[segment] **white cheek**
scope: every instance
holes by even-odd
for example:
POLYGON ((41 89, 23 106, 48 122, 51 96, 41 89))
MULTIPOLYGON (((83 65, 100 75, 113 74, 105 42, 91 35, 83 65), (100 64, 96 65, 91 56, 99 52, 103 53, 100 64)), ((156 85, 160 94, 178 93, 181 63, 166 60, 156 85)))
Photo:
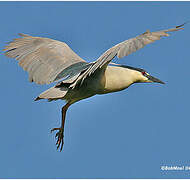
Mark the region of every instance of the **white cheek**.
POLYGON ((143 75, 141 75, 143 74, 139 72, 137 77, 137 81, 142 82, 147 82, 148 80, 148 78, 143 75))
POLYGON ((149 81, 150 80, 146 77, 144 77, 145 81, 149 81))
POLYGON ((141 74, 138 76, 138 81, 141 82, 148 82, 150 80, 148 78, 141 74))

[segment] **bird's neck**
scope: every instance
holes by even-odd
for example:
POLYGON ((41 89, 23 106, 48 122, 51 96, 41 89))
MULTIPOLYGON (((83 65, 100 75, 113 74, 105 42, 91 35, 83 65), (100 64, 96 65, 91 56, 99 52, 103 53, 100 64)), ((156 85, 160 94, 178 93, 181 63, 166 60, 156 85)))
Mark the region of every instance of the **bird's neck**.
POLYGON ((117 92, 115 91, 120 91, 127 88, 132 84, 136 82, 137 82, 138 72, 134 70, 122 67, 110 66, 109 65, 105 71, 104 78, 104 88, 102 92, 102 94, 106 93, 117 92))

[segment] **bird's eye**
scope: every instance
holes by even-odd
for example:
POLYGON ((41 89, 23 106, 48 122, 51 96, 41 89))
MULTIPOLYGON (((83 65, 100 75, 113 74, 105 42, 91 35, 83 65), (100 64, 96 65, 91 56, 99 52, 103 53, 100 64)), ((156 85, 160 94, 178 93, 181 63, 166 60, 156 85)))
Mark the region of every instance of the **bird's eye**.
POLYGON ((144 71, 143 70, 142 75, 146 75, 146 72, 144 71))

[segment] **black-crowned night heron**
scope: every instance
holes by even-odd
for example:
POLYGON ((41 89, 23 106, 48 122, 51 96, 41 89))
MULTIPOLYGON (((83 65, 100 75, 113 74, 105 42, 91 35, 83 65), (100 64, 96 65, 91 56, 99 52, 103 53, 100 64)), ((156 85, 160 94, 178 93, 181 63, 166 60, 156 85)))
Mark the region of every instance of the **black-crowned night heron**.
POLYGON ((4 50, 6 56, 17 59, 20 66, 29 73, 29 81, 39 84, 48 84, 56 81, 60 81, 53 87, 40 94, 35 100, 46 99, 50 101, 61 99, 66 100, 66 104, 62 109, 62 118, 61 127, 52 129, 51 132, 57 130, 56 136, 57 138, 57 149, 62 150, 64 142, 63 140, 64 134, 64 128, 66 112, 70 105, 78 101, 98 94, 102 94, 120 91, 127 88, 134 83, 155 82, 163 84, 163 82, 147 73, 144 69, 115 64, 115 66, 108 66, 111 64, 111 60, 116 56, 120 58, 127 56, 148 44, 160 39, 163 36, 170 36, 166 32, 179 31, 184 24, 174 28, 155 32, 146 31, 146 32, 134 38, 129 39, 114 46, 105 52, 94 62, 88 63, 76 54, 72 50, 66 43, 50 39, 49 38, 33 37, 29 35, 19 34, 22 37, 15 39, 6 46, 4 50))

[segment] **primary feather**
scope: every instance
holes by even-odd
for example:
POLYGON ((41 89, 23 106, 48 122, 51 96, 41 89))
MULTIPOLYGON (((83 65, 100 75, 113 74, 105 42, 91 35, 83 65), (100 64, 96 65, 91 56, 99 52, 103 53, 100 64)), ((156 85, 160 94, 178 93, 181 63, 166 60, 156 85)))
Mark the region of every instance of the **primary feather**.
MULTIPOLYGON (((39 84, 47 84, 51 83, 56 80, 63 78, 64 76, 59 77, 59 73, 63 72, 67 68, 72 65, 80 62, 82 63, 86 63, 86 61, 79 57, 66 43, 54 40, 48 38, 34 37, 28 35, 22 34, 18 34, 22 37, 15 39, 6 46, 4 50, 5 51, 5 55, 9 57, 14 58, 19 61, 19 65, 25 70, 29 73, 29 79, 31 82, 33 81, 39 84)), ((68 74, 65 74, 65 78, 68 74)))

